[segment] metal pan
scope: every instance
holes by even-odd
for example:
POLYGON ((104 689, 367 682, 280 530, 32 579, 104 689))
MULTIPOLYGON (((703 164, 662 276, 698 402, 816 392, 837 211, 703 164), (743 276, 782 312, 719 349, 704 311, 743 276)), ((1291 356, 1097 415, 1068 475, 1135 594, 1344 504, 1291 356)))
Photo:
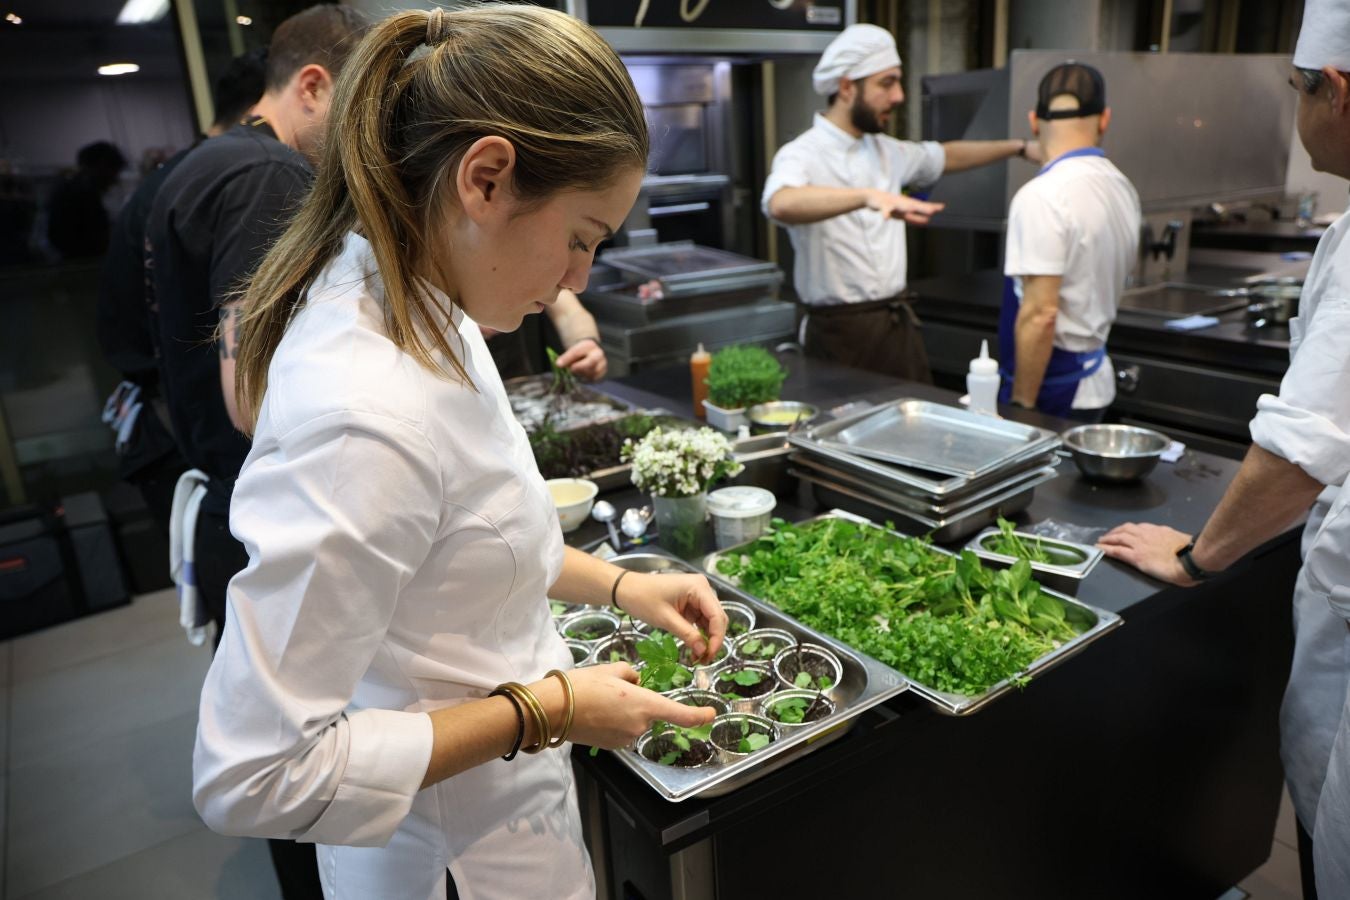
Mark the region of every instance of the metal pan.
MULTIPOLYGON (((1104 555, 1101 549, 1093 546, 1048 538, 1039 535, 1015 531, 1016 535, 1025 540, 1034 540, 1056 560, 1051 563, 1028 561, 1037 580, 1046 586, 1075 595, 1080 584, 1095 567, 1104 555)), ((985 542, 1001 534, 997 528, 989 528, 976 535, 964 548, 970 550, 987 563, 1002 568, 1009 567, 1016 563, 1018 558, 987 549, 985 542)))
MULTIPOLYGON (((658 765, 630 749, 614 752, 620 761, 667 800, 678 802, 694 796, 714 797, 725 795, 844 735, 862 712, 903 692, 908 684, 899 673, 827 636, 798 623, 770 605, 765 604, 723 581, 711 581, 721 599, 744 603, 755 609, 757 626, 779 628, 791 632, 799 642, 822 644, 837 653, 845 669, 841 681, 826 693, 836 704, 835 715, 791 732, 756 754, 729 765, 713 765, 689 769, 658 765)), ((610 561, 629 570, 643 572, 699 572, 698 568, 663 554, 644 552, 616 557, 610 561)))
POLYGON ((1059 443, 1058 435, 1045 429, 983 415, 955 407, 914 399, 902 399, 813 428, 808 432, 812 439, 835 449, 894 464, 974 479, 995 471, 1016 460, 1053 450, 1059 443))
MULTIPOLYGON (((1124 623, 1119 615, 1083 603, 1067 595, 1047 589, 1046 593, 1075 608, 1092 622, 1091 626, 1076 637, 1038 659, 1017 675, 1018 679, 1034 679, 1066 659, 1080 652, 1089 644, 1124 623)), ((1010 678, 1001 681, 977 695, 961 695, 939 691, 898 673, 909 682, 910 690, 924 697, 940 711, 957 716, 972 714, 1015 688, 1010 678)), ((704 561, 705 570, 714 578, 728 584, 733 583, 717 571, 716 564, 723 557, 746 552, 754 541, 710 554, 704 561)), ((899 536, 897 532, 887 530, 865 518, 839 510, 834 510, 808 520, 803 524, 835 518, 846 520, 899 536)), ((761 608, 774 609, 771 598, 755 598, 761 608)), ((862 659, 876 662, 865 654, 851 650, 862 659)), ((936 552, 952 555, 947 551, 934 546, 936 552)))

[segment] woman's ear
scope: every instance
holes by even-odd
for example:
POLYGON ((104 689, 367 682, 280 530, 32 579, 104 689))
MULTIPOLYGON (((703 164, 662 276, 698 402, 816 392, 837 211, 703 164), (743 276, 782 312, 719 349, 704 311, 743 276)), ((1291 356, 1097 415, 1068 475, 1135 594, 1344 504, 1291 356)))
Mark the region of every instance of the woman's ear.
POLYGON ((515 147, 506 138, 499 136, 488 136, 476 140, 462 156, 458 166, 455 182, 456 195, 462 210, 474 223, 483 224, 496 216, 503 216, 509 211, 510 197, 509 187, 516 157, 515 147))

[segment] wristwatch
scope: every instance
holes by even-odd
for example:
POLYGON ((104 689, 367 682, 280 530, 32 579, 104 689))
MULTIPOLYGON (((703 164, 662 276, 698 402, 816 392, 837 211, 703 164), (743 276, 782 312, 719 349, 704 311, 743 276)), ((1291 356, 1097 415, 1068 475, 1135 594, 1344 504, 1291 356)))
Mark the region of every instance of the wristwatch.
POLYGON ((1193 540, 1176 552, 1176 556, 1187 576, 1196 581, 1201 581, 1209 579, 1215 574, 1200 567, 1193 559, 1192 552, 1195 546, 1195 541, 1193 540))

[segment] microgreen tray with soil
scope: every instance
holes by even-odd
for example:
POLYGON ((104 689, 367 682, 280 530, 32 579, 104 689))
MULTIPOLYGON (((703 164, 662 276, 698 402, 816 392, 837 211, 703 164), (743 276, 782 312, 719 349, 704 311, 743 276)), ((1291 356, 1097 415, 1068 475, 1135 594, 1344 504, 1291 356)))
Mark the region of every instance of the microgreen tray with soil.
POLYGON ((618 419, 570 430, 556 428, 552 418, 544 417, 529 434, 530 445, 541 473, 546 478, 571 477, 586 477, 594 473, 624 466, 619 455, 626 439, 639 440, 656 427, 670 428, 691 427, 691 423, 672 417, 634 413, 618 419))
POLYGON ((683 728, 664 723, 656 723, 650 732, 639 741, 638 753, 659 765, 686 768, 703 766, 713 761, 715 749, 710 740, 713 722, 693 728, 683 728))
POLYGON ((763 537, 709 558, 712 570, 808 626, 866 654, 900 672, 942 708, 958 714, 971 711, 1010 685, 1025 685, 1031 671, 1047 665, 1118 623, 1120 617, 1047 592, 1032 578, 1030 565, 1024 560, 1003 571, 984 567, 971 551, 956 556, 939 550, 922 538, 906 537, 838 511, 795 526, 777 518, 763 537))

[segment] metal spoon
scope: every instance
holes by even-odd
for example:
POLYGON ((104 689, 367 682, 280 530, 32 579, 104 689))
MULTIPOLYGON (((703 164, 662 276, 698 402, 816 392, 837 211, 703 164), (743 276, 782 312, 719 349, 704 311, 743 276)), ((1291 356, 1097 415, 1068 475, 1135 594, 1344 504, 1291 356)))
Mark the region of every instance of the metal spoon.
POLYGON ((611 543, 615 551, 620 551, 622 548, 620 536, 614 522, 617 515, 616 509, 610 502, 603 500, 597 500, 594 505, 591 512, 591 517, 597 521, 605 523, 609 531, 611 543))
POLYGON ((623 512, 620 522, 620 529, 624 534, 636 543, 645 533, 653 514, 650 506, 646 506, 639 508, 629 508, 623 512))

